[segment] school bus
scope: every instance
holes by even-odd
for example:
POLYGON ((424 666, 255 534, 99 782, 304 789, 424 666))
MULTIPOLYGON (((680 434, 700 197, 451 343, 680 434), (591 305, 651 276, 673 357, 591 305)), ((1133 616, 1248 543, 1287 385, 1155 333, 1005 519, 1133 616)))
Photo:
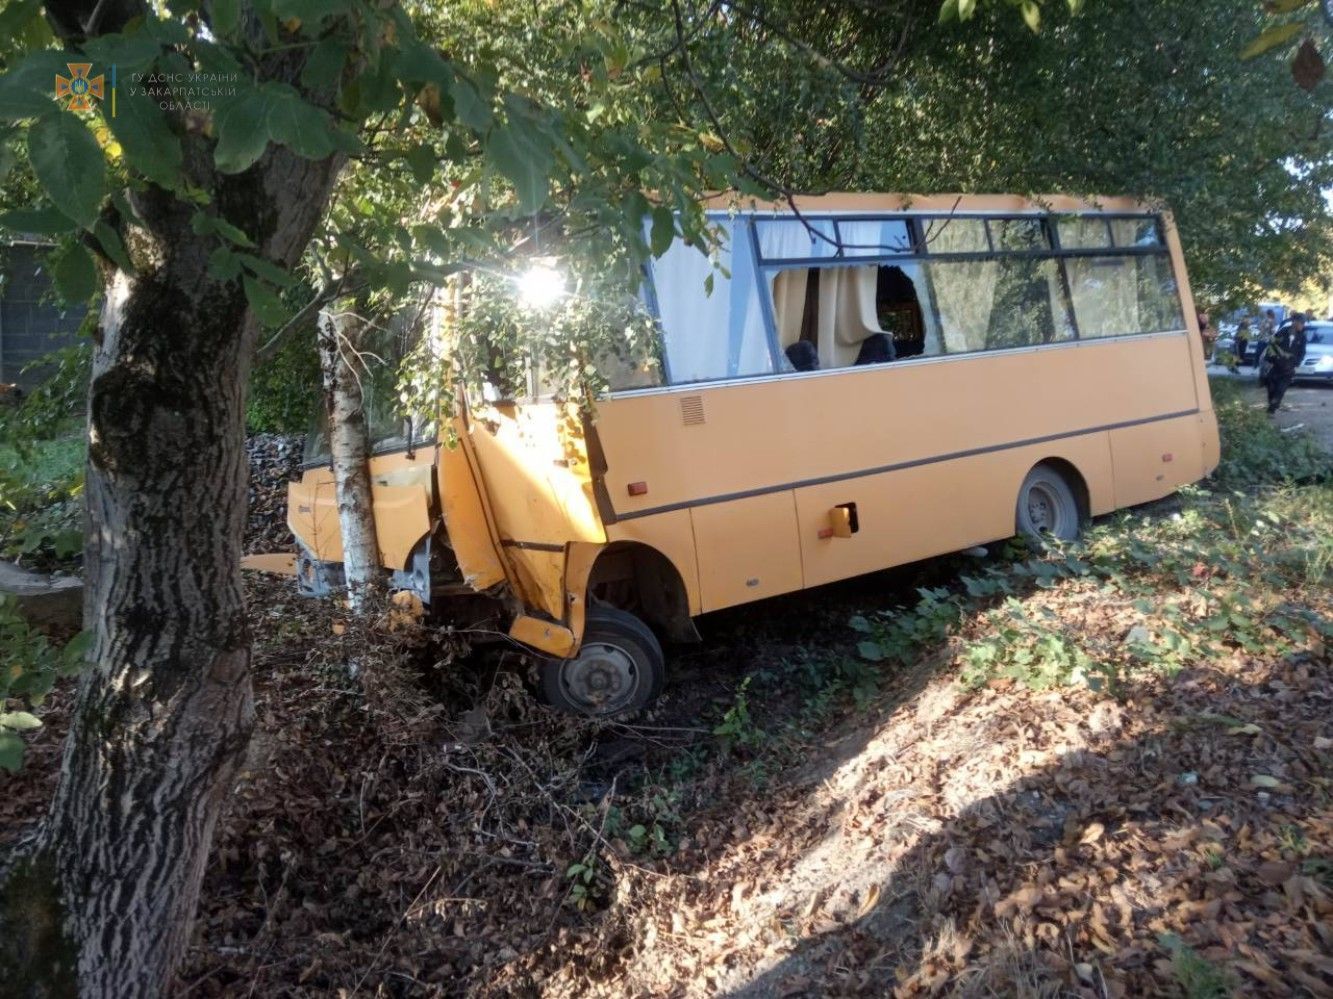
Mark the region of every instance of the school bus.
MULTIPOLYGON (((1125 198, 832 194, 773 204, 721 197, 708 205, 723 238, 711 256, 679 240, 648 266, 643 298, 661 330, 660 357, 610 374, 612 390, 589 417, 550 399, 467 399, 449 435, 390 440, 372 459, 374 511, 383 562, 398 587, 495 627, 541 655, 543 693, 560 708, 601 716, 640 709, 661 691, 665 670, 660 639, 695 640, 697 615, 1027 533, 1071 540, 1090 517, 1159 498, 1208 474, 1217 465, 1219 444, 1196 315, 1172 217, 1159 207, 1125 198)), ((290 490, 289 524, 299 542, 298 584, 305 593, 326 593, 337 584, 341 555, 333 481, 326 457, 316 454, 290 490)))

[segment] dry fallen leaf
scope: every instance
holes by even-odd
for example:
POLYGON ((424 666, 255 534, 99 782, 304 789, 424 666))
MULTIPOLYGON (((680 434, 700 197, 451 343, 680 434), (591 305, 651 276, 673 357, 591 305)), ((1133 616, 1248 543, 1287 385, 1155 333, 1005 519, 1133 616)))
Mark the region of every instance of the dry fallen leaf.
POLYGON ((865 897, 858 909, 857 914, 858 919, 863 918, 873 910, 879 899, 880 895, 880 885, 876 883, 871 885, 865 894, 865 897))
POLYGON ((1099 822, 1092 822, 1084 831, 1080 839, 1080 843, 1084 845, 1088 845, 1096 842, 1101 839, 1105 831, 1104 825, 1099 822))

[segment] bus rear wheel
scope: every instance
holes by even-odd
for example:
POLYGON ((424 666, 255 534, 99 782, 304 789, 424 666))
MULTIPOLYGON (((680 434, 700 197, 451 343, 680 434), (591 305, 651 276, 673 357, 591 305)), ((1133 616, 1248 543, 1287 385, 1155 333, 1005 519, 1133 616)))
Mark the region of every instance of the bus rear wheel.
POLYGON ((1038 465, 1028 473, 1020 489, 1016 511, 1016 526, 1019 533, 1038 542, 1050 539, 1065 541, 1075 540, 1081 534, 1082 520, 1079 505, 1071 486, 1059 472, 1047 465, 1038 465))
POLYGON ((551 706, 563 711, 594 717, 607 717, 640 710, 653 701, 661 691, 665 677, 665 660, 660 644, 648 626, 632 614, 609 606, 589 609, 582 644, 575 657, 542 665, 541 685, 543 697, 551 706))

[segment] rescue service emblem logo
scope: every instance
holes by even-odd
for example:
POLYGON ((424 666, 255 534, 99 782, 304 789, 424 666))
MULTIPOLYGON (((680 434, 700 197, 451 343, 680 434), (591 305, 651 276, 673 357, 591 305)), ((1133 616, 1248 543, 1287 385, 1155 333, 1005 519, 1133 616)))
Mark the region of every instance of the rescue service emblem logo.
POLYGON ((92 63, 66 64, 72 75, 68 78, 58 73, 55 77, 55 95, 61 99, 68 98, 67 111, 87 111, 93 109, 93 99, 102 99, 105 93, 104 76, 100 74, 94 77, 89 76, 92 69, 92 63))

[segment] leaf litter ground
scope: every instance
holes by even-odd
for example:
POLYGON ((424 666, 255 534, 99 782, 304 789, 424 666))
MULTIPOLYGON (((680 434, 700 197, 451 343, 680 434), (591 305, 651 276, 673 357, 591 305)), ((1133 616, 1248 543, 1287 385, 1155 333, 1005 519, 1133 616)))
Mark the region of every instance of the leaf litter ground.
MULTIPOLYGON (((531 702, 511 654, 467 654, 465 635, 414 638, 336 628, 332 608, 292 598, 283 581, 253 579, 258 721, 245 772, 229 800, 206 879, 194 944, 177 992, 182 995, 1049 995, 1324 995, 1333 993, 1333 674, 1324 641, 1333 615, 1326 580, 1330 493, 1325 485, 1261 501, 1202 496, 1123 520, 1082 554, 1041 559, 1004 551, 985 561, 941 560, 705 619, 706 646, 673 652, 674 680, 661 707, 627 725, 598 725, 557 716, 531 702), (1241 520, 1229 540, 1211 544, 1228 517, 1241 520), (900 622, 928 621, 903 643, 900 622), (955 610, 931 626, 941 601, 955 610)), ((7 779, 0 836, 11 843, 50 797, 71 692, 53 697, 23 774, 7 779)))

